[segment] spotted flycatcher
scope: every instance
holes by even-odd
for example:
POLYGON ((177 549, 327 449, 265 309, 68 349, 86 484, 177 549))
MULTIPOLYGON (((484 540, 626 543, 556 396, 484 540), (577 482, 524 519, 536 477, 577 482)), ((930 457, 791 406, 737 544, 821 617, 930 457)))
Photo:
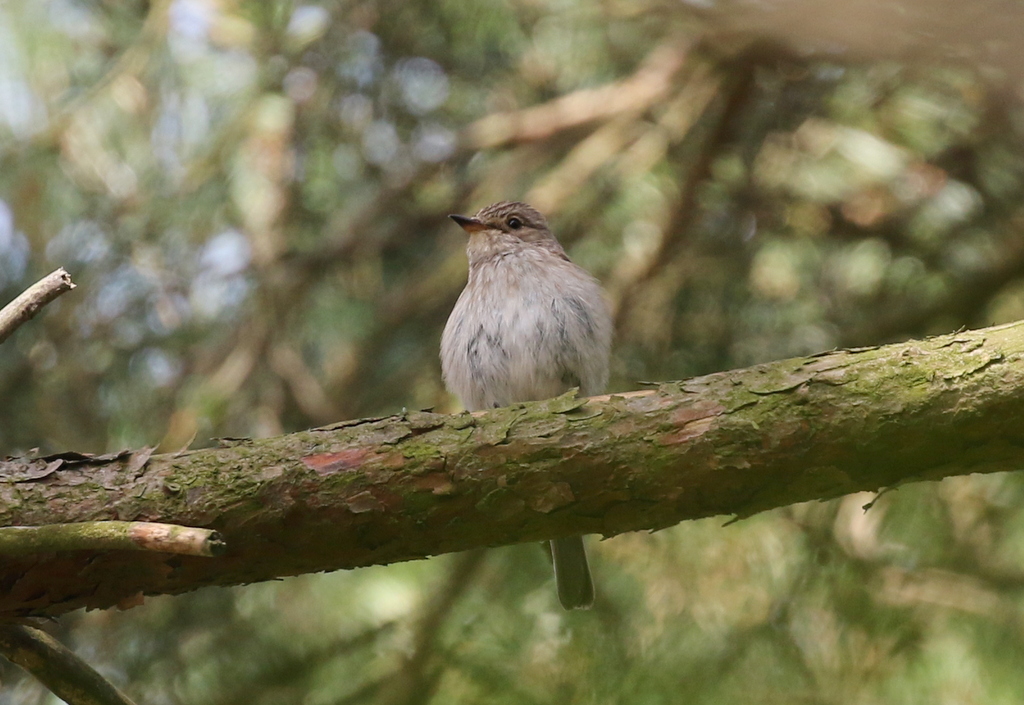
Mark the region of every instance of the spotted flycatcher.
MULTIPOLYGON (((459 397, 468 410, 475 411, 554 397, 575 386, 587 397, 605 391, 613 323, 599 283, 588 272, 571 262, 541 214, 524 202, 501 202, 481 209, 475 216, 449 216, 469 234, 467 249, 469 268, 468 282, 446 323, 441 342, 441 364, 447 389, 459 397)), ((559 602, 567 609, 588 608, 593 604, 594 589, 582 538, 578 536, 550 541, 559 602)))

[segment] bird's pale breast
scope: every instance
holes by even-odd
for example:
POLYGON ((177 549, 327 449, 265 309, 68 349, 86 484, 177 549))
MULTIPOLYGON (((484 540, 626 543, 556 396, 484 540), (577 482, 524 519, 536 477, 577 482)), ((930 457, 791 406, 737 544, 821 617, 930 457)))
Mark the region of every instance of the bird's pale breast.
POLYGON ((611 332, 610 316, 597 281, 576 265, 543 252, 536 256, 498 257, 475 268, 446 325, 441 344, 442 369, 447 387, 459 396, 468 410, 476 410, 553 397, 577 385, 585 396, 602 392, 606 381, 611 332))

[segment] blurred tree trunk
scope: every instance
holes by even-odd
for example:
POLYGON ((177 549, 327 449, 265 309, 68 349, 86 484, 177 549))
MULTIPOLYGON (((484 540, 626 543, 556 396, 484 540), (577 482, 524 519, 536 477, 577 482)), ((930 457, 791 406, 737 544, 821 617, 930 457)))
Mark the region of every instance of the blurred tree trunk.
POLYGON ((793 503, 951 475, 1016 469, 1024 458, 1024 323, 887 346, 831 352, 666 384, 652 390, 588 399, 565 397, 474 414, 444 415, 422 412, 352 422, 264 440, 224 440, 225 447, 150 457, 150 450, 99 457, 70 453, 36 459, 11 459, 0 466, 0 524, 35 525, 109 519, 157 521, 214 528, 225 534, 229 553, 216 559, 121 551, 6 556, 0 562, 0 617, 63 613, 76 608, 134 604, 140 594, 177 593, 208 585, 240 584, 300 573, 394 562, 454 551, 579 534, 661 529, 687 519, 724 514, 742 516, 793 503))

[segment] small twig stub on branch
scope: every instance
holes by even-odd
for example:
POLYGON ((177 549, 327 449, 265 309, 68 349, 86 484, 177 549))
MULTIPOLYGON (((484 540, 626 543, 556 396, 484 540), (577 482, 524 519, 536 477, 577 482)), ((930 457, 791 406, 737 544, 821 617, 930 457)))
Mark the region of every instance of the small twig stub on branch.
POLYGON ((221 555, 227 548, 222 536, 213 530, 150 522, 98 521, 36 526, 16 526, 0 528, 0 555, 12 555, 79 550, 144 550, 183 555, 210 556, 221 555))
POLYGON ((0 310, 0 343, 7 339, 16 329, 36 315, 39 310, 62 294, 76 287, 66 269, 60 268, 37 282, 0 310))

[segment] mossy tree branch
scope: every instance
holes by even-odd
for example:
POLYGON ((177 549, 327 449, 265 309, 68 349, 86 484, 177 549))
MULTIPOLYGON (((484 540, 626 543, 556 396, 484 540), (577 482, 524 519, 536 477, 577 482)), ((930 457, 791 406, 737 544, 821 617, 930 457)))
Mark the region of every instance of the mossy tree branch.
POLYGON ((132 604, 141 594, 178 593, 204 586, 246 583, 280 576, 414 559, 435 554, 586 532, 605 534, 666 527, 687 519, 716 515, 746 516, 764 509, 912 481, 976 472, 1014 470, 1024 462, 1024 322, 884 347, 834 352, 711 375, 640 392, 589 399, 566 397, 470 415, 444 415, 422 412, 351 422, 259 441, 231 441, 220 448, 149 457, 147 451, 98 457, 69 453, 37 459, 14 459, 0 465, 0 525, 36 525, 100 520, 155 521, 216 529, 230 546, 225 556, 210 558, 127 551, 83 551, 0 557, 0 618, 58 614, 77 608, 132 604))

